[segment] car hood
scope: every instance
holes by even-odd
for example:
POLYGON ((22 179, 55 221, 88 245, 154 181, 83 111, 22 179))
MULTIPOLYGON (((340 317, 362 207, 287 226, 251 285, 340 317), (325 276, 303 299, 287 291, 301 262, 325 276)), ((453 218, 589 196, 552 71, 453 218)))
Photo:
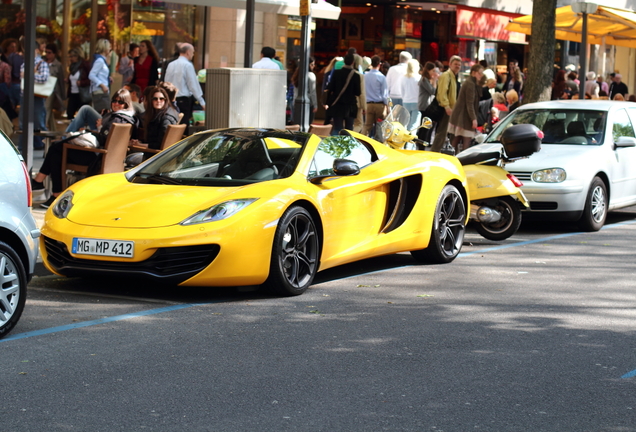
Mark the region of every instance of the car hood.
POLYGON ((594 160, 602 151, 600 146, 566 145, 542 144, 540 151, 525 159, 522 159, 506 165, 506 170, 514 172, 530 172, 542 169, 553 168, 562 168, 566 169, 571 166, 581 164, 582 159, 589 160, 594 160))
MULTIPOLYGON (((238 193, 252 187, 214 187, 142 184, 130 183, 121 175, 96 177, 80 183, 74 186, 73 206, 67 217, 72 222, 83 225, 103 227, 132 228, 152 228, 176 225, 199 211, 204 210, 218 203, 238 197, 238 193)), ((248 198, 258 198, 258 196, 251 196, 248 198)), ((245 198, 244 193, 240 197, 245 198)))

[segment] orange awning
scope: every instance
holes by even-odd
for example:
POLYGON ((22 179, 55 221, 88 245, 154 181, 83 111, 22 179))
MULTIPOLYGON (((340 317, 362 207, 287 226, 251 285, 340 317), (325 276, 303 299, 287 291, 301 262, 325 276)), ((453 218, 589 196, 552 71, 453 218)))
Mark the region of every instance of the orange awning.
MULTIPOLYGON (((588 14, 587 43, 600 45, 604 44, 636 48, 636 13, 628 10, 603 6, 599 5, 596 13, 588 14)), ((556 39, 578 42, 582 42, 582 15, 573 11, 571 6, 565 6, 556 9, 556 39)), ((531 35, 532 14, 514 19, 506 26, 506 30, 518 32, 531 35)))

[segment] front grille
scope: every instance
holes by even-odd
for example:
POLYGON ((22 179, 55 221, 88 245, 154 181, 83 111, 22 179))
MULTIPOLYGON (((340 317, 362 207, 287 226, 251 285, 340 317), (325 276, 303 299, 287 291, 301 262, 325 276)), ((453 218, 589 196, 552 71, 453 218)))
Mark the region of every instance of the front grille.
POLYGON ((43 236, 49 264, 58 272, 67 276, 79 276, 102 273, 111 275, 140 276, 163 281, 169 283, 180 283, 200 272, 214 260, 220 251, 220 245, 206 245, 159 248, 149 259, 139 262, 125 262, 101 261, 75 257, 71 256, 65 244, 50 238, 43 236))
POLYGON ((511 174, 518 178, 521 181, 532 181, 532 172, 515 172, 509 171, 510 173, 511 174))
POLYGON ((558 206, 558 202, 542 202, 532 201, 531 200, 530 205, 531 210, 557 210, 558 206))

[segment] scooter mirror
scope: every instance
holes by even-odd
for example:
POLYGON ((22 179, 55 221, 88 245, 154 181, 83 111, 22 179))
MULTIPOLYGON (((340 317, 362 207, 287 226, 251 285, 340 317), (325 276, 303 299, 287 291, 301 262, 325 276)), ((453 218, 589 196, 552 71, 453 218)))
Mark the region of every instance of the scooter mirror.
POLYGON ((484 142, 487 136, 487 135, 482 133, 477 135, 476 135, 474 139, 477 144, 480 144, 484 142))
POLYGON ((431 129, 433 125, 433 121, 429 118, 428 117, 424 117, 422 121, 421 128, 430 129, 431 129))

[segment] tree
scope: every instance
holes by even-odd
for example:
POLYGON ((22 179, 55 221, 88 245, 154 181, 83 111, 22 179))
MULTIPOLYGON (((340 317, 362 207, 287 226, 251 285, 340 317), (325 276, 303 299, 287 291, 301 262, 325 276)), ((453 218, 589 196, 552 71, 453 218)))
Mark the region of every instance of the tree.
POLYGON ((556 0, 533 0, 533 7, 530 48, 530 56, 528 68, 528 79, 524 87, 524 103, 536 102, 551 99, 551 84, 553 79, 555 47, 556 41, 555 34, 556 4, 556 0))

